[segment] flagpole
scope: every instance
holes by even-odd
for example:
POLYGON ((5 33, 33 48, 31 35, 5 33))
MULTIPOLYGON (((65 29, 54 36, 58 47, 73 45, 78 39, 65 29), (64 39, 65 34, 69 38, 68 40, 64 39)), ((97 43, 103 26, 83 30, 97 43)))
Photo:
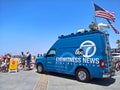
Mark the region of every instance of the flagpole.
POLYGON ((97 23, 95 15, 95 11, 94 2, 92 0, 92 5, 94 10, 94 14, 93 19, 95 24, 97 25, 97 23))
POLYGON ((116 34, 120 34, 120 33, 113 25, 110 21, 106 19, 112 28, 116 34))

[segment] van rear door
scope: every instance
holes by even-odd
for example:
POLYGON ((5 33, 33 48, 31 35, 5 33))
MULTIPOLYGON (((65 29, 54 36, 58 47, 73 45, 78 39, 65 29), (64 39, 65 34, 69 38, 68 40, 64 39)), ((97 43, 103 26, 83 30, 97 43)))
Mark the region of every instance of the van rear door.
POLYGON ((106 56, 107 62, 105 62, 105 65, 106 73, 113 74, 111 73, 115 70, 113 70, 113 66, 112 57, 111 50, 109 42, 109 38, 108 40, 109 36, 109 34, 105 33, 104 34, 105 41, 106 47, 106 52, 105 50, 106 54, 107 58, 106 56))

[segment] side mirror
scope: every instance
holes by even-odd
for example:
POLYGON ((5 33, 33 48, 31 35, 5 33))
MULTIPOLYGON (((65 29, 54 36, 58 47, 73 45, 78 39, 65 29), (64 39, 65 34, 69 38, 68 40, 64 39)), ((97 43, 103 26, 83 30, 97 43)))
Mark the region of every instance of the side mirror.
POLYGON ((45 53, 42 55, 45 57, 47 57, 47 54, 45 53))

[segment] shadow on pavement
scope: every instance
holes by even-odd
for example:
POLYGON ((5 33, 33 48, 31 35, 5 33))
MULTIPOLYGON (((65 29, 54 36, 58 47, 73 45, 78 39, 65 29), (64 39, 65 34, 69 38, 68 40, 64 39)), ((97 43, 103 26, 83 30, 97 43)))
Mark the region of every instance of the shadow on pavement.
POLYGON ((57 77, 63 78, 67 79, 76 80, 75 76, 66 74, 57 73, 49 72, 45 72, 47 73, 43 73, 45 74, 57 77))
MULTIPOLYGON (((116 79, 112 78, 94 78, 88 83, 93 84, 94 84, 102 86, 108 86, 114 83, 115 83, 116 79)), ((45 74, 53 76, 62 78, 66 79, 75 80, 77 81, 75 76, 71 75, 64 74, 58 73, 48 72, 46 72, 42 74, 45 74)), ((81 83, 82 83, 82 82, 81 81, 81 83)))
POLYGON ((104 86, 108 86, 114 83, 115 83, 116 79, 112 78, 101 78, 97 79, 99 78, 95 78, 93 79, 92 79, 90 83, 93 84, 104 86))

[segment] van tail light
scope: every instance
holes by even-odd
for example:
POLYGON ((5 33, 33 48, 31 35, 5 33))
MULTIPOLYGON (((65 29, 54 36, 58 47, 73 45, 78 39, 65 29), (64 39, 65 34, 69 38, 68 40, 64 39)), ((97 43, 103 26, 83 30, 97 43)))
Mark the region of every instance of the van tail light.
POLYGON ((100 60, 100 68, 104 68, 104 60, 100 60))

